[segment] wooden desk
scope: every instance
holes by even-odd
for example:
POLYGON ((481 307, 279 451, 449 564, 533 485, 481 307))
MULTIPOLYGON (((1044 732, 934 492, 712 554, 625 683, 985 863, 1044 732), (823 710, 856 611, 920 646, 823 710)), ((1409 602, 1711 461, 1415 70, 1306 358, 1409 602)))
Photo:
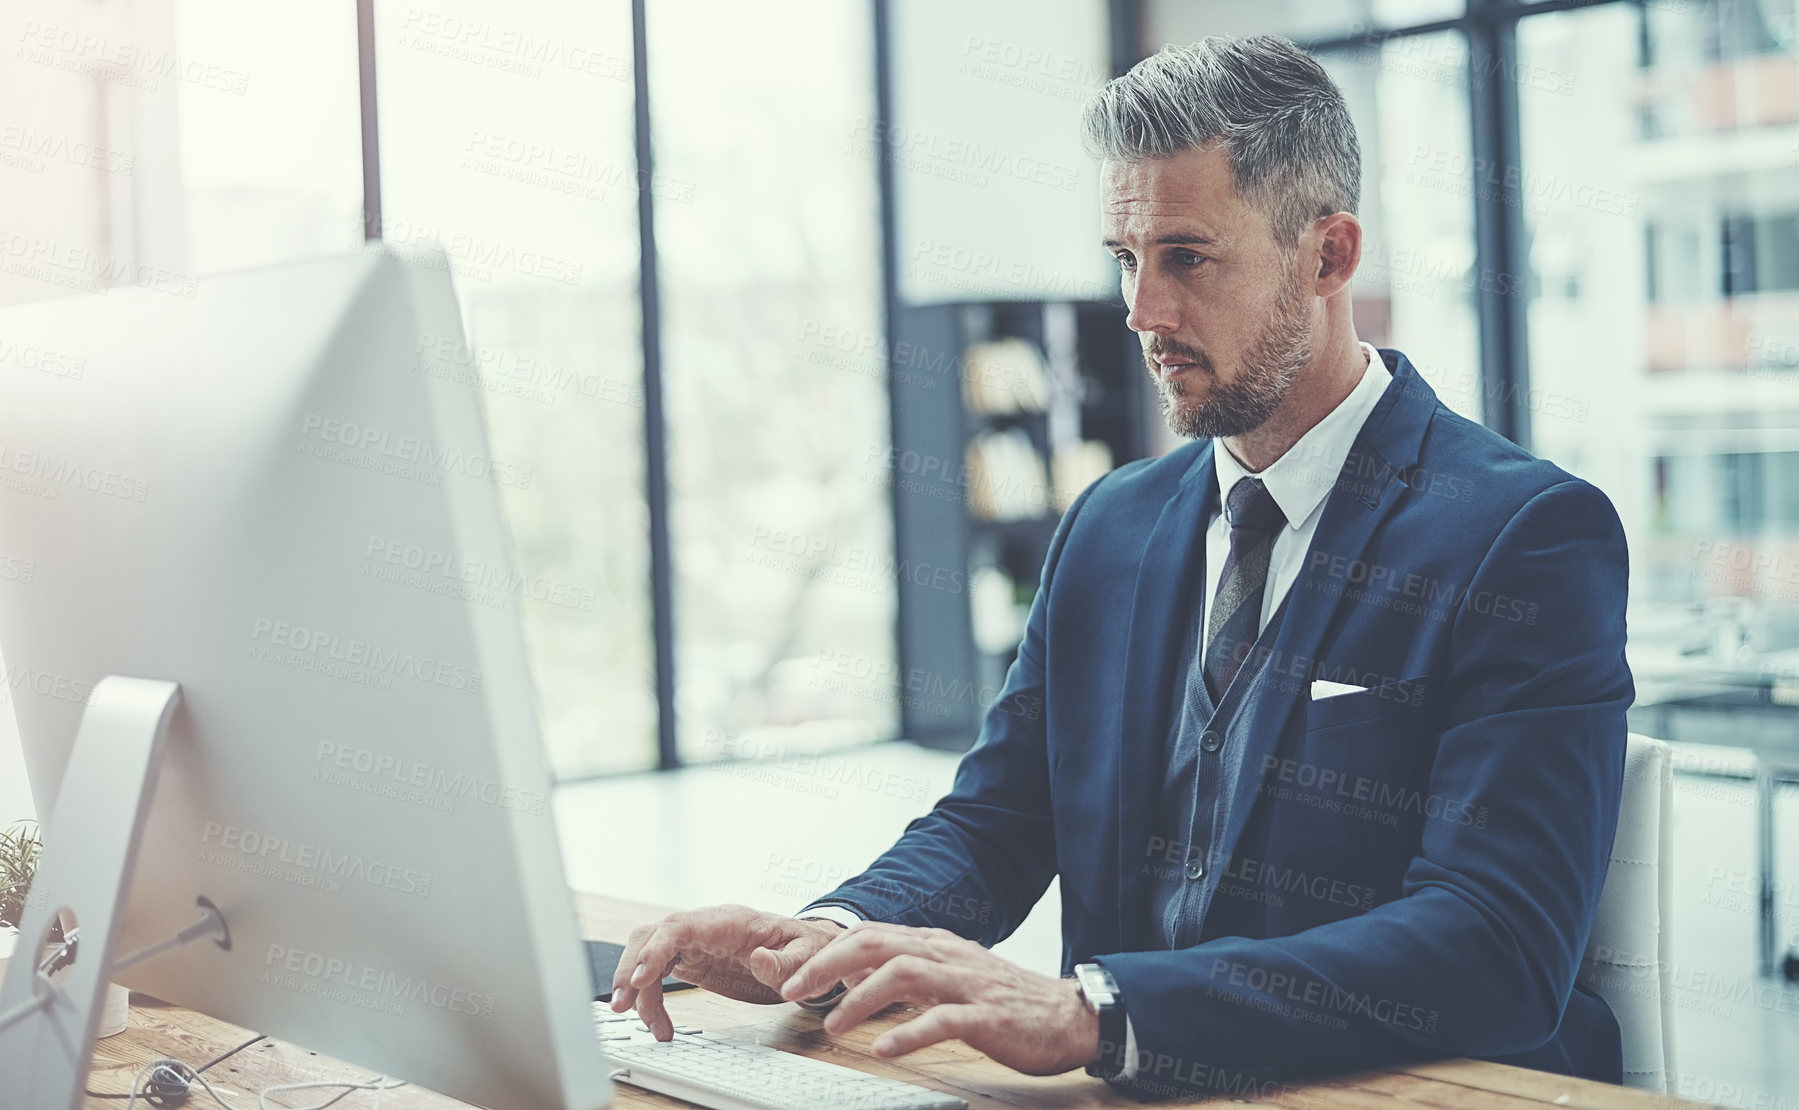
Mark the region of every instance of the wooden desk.
MULTIPOLYGON (((873 1057, 870 1046, 879 1034, 904 1019, 898 1012, 872 1020, 842 1039, 824 1035, 818 1018, 791 1004, 769 1007, 746 1004, 695 989, 669 994, 668 1009, 677 1022, 734 1035, 955 1094, 982 1110, 1142 1106, 1078 1072, 1045 1079, 1022 1076, 953 1041, 892 1061, 873 1057)), ((1289 1088, 1261 1104, 1293 1110, 1365 1110, 1386 1105, 1475 1110, 1641 1110, 1698 1106, 1683 1100, 1490 1063, 1456 1060, 1367 1072, 1289 1088)), ((89 1090, 122 1095, 145 1063, 165 1054, 197 1066, 250 1039, 248 1031, 189 1010, 145 1000, 135 997, 129 1029, 98 1044, 89 1090)), ((370 1072, 266 1037, 206 1072, 208 1079, 240 1107, 254 1107, 256 1091, 270 1085, 343 1077, 366 1079, 370 1072)), ((622 941, 632 928, 667 912, 657 907, 583 895, 577 897, 583 929, 587 936, 622 941)), ((385 1094, 383 1110, 454 1110, 467 1104, 408 1085, 385 1094)), ((620 1084, 615 1105, 622 1107, 685 1107, 689 1104, 620 1084)), ((329 1091, 307 1091, 288 1096, 280 1105, 313 1105, 330 1096, 329 1091)), ((346 1110, 372 1105, 373 1093, 358 1092, 339 1103, 346 1110)), ((87 1098, 86 1110, 119 1110, 120 1101, 87 1098)), ((202 1091, 186 1104, 195 1110, 217 1107, 202 1091)), ((1158 1106, 1200 1105, 1162 1102, 1158 1106)))

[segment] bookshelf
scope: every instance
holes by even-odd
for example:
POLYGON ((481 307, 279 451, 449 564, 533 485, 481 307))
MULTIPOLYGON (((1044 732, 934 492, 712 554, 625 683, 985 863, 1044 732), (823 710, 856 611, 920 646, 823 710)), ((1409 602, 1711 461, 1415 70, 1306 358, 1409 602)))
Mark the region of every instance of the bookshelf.
POLYGON ((1020 301, 906 306, 895 311, 889 355, 894 447, 887 461, 895 514, 902 735, 933 747, 966 750, 1013 660, 1055 527, 1065 509, 1093 479, 1148 452, 1153 405, 1136 337, 1126 328, 1121 305, 1085 301, 1020 301))

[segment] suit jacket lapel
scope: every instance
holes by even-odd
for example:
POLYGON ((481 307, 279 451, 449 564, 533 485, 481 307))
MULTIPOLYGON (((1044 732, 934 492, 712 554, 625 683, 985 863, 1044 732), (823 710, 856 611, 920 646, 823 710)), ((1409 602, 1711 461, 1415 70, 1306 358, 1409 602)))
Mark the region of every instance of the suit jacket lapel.
POLYGON ((1118 845, 1118 934, 1120 945, 1131 945, 1147 899, 1148 881, 1144 872, 1153 816, 1166 770, 1164 755, 1175 685, 1185 682, 1176 669, 1194 605, 1202 604, 1205 575, 1205 524, 1216 501, 1211 442, 1206 442, 1165 505, 1152 532, 1139 567, 1129 631, 1117 781, 1120 822, 1118 845))
POLYGON ((1318 553, 1352 560, 1360 558, 1381 522, 1397 507, 1407 490, 1425 431, 1436 405, 1436 396, 1400 352, 1381 351, 1394 377, 1361 429, 1331 493, 1301 571, 1287 597, 1286 614, 1276 633, 1272 651, 1251 696, 1241 709, 1253 718, 1233 731, 1246 745, 1220 859, 1230 859, 1261 785, 1265 758, 1274 751, 1291 715, 1309 695, 1310 678, 1322 661, 1318 657, 1326 629, 1342 598, 1327 588, 1318 553))

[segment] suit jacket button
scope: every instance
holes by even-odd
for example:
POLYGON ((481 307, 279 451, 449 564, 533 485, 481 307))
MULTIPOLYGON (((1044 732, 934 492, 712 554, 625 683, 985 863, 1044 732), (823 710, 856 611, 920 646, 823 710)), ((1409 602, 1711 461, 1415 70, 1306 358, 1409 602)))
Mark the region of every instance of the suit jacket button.
POLYGON ((1188 879, 1196 881, 1204 877, 1205 867, 1203 860, 1195 858, 1188 861, 1185 868, 1185 873, 1188 879))
POLYGON ((1216 730, 1208 729, 1201 736, 1201 746, 1207 752, 1215 752, 1219 750, 1222 744, 1222 737, 1216 730))

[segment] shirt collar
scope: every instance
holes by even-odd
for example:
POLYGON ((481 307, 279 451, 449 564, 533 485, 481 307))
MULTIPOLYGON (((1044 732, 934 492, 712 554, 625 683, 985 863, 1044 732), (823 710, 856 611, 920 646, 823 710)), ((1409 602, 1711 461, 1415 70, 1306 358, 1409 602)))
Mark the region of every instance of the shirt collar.
POLYGON ((1221 507, 1239 479, 1258 476, 1285 516, 1289 527, 1297 531, 1320 506, 1337 482, 1344 463, 1363 425, 1392 378, 1376 348, 1366 342, 1360 343, 1367 361, 1363 377, 1349 395, 1309 430, 1277 460, 1259 473, 1249 472, 1220 440, 1214 439, 1214 467, 1221 507))

